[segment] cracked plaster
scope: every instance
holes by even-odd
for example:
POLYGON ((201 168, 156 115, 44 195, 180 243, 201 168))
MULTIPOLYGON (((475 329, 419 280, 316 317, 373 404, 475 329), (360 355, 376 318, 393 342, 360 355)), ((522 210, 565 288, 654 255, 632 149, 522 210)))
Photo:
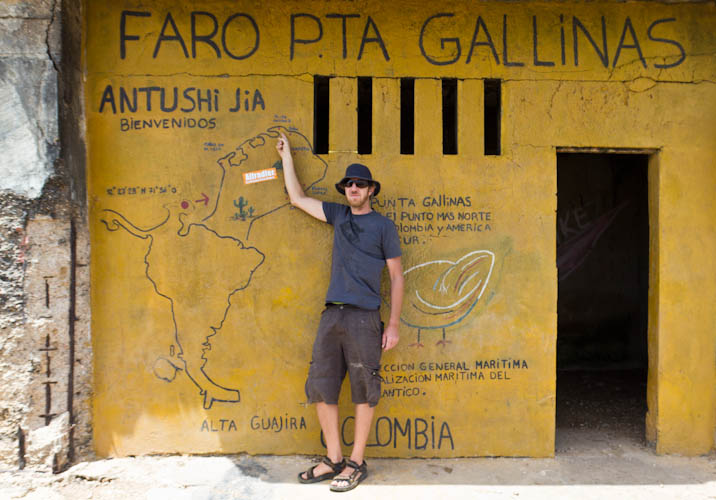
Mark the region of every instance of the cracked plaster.
POLYGON ((57 63, 60 58, 61 45, 60 38, 61 24, 55 20, 59 14, 60 3, 56 0, 52 2, 37 2, 37 6, 28 2, 17 4, 10 14, 47 17, 8 17, 7 5, 0 12, 7 15, 0 19, 0 147, 4 153, 0 159, 0 191, 6 191, 30 198, 37 198, 54 170, 54 164, 59 156, 59 132, 57 112, 57 63))
POLYGON ((0 2, 0 18, 7 17, 17 17, 25 19, 39 18, 48 19, 51 17, 52 10, 57 0, 14 0, 0 2))

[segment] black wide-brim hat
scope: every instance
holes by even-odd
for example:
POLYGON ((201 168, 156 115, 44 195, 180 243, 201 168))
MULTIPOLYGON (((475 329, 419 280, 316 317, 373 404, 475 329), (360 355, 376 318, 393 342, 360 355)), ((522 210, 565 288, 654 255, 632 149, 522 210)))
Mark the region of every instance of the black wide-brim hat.
POLYGON ((345 189, 343 185, 350 179, 359 179, 368 181, 374 185, 374 189, 373 196, 376 196, 379 192, 381 187, 379 182, 373 179, 370 171, 368 167, 362 164, 354 163, 349 165, 346 169, 344 178, 334 185, 340 194, 345 195, 345 189))

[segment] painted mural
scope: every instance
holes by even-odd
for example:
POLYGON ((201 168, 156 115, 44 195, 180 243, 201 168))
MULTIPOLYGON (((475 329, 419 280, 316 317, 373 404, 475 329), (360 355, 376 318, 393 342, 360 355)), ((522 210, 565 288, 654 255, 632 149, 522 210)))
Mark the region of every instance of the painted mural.
MULTIPOLYGON (((302 406, 298 414, 273 410, 266 417, 257 413, 265 386, 234 376, 235 366, 215 350, 231 348, 227 338, 236 339, 237 318, 258 315, 253 299, 258 293, 274 299, 281 291, 274 277, 262 276, 261 269, 280 265, 299 254, 312 268, 323 266, 330 254, 330 230, 325 234, 321 260, 315 262, 316 243, 311 230, 296 248, 283 248, 283 258, 277 252, 281 232, 291 236, 294 224, 313 224, 290 206, 283 186, 282 166, 273 146, 281 130, 289 136, 301 182, 306 191, 319 199, 334 199, 328 174, 342 169, 313 153, 312 143, 285 115, 271 114, 272 125, 228 147, 230 140, 201 140, 197 146, 207 164, 183 169, 182 175, 202 175, 206 180, 198 187, 182 182, 152 187, 113 184, 102 189, 104 200, 95 211, 98 224, 95 236, 115 249, 131 246, 133 258, 126 257, 125 265, 134 270, 135 279, 114 276, 112 281, 129 292, 142 279, 154 295, 155 315, 169 317, 163 328, 138 324, 139 330, 156 338, 154 352, 146 352, 141 370, 152 374, 159 384, 154 390, 170 396, 184 393, 186 404, 196 403, 206 414, 197 428, 199 434, 242 433, 234 407, 247 414, 245 432, 281 434, 294 431, 308 440, 315 425, 311 407, 302 406)), ((400 320, 404 324, 402 363, 385 362, 382 398, 410 410, 442 395, 438 387, 448 380, 462 385, 484 380, 510 380, 510 374, 530 370, 526 360, 449 358, 447 362, 420 361, 441 358, 453 342, 447 332, 455 332, 457 345, 465 344, 461 336, 476 334, 470 327, 497 294, 503 260, 508 256, 511 242, 503 237, 486 240, 495 247, 465 251, 443 243, 447 235, 461 243, 463 235, 493 234, 494 215, 491 209, 476 209, 470 194, 435 193, 415 196, 412 186, 410 196, 387 196, 374 200, 374 209, 386 214, 399 228, 406 266, 406 306, 400 320), (414 349, 431 353, 417 356, 409 353, 414 349)), ((373 447, 391 449, 455 451, 455 430, 448 418, 441 418, 434 430, 436 415, 399 418, 377 417, 373 447)), ((325 274, 314 281, 306 273, 298 279, 297 292, 310 288, 313 317, 302 318, 305 325, 298 342, 305 351, 310 345, 326 281, 325 274)), ((300 390, 308 356, 306 352, 294 377, 292 396, 295 405, 305 399, 300 390)), ((266 359, 255 368, 259 378, 267 381, 276 374, 278 359, 266 359)), ((342 425, 346 440, 350 440, 350 416, 342 425)), ((131 305, 149 315, 143 299, 131 305)), ((270 321, 272 331, 284 330, 288 325, 270 321)), ((252 365, 247 358, 238 364, 252 365)), ((106 86, 102 99, 109 99, 106 86)), ((287 314, 295 314, 288 303, 287 314)))
MULTIPOLYGON (((103 209, 100 220, 110 232, 122 229, 133 236, 146 241, 147 248, 144 260, 146 276, 157 294, 168 300, 174 325, 173 342, 169 348, 169 357, 159 356, 154 364, 154 375, 167 382, 172 382, 181 371, 196 385, 203 400, 203 408, 210 409, 215 401, 232 403, 240 401, 240 390, 234 387, 225 387, 213 381, 204 369, 208 360, 205 353, 211 349, 211 338, 220 333, 232 301, 239 302, 234 296, 248 287, 257 268, 263 264, 267 256, 258 248, 246 245, 252 225, 287 205, 282 192, 278 190, 249 199, 248 194, 240 194, 234 199, 222 195, 224 190, 235 194, 244 192, 244 186, 277 178, 277 169, 281 169, 280 161, 267 168, 275 155, 268 141, 277 139, 280 129, 291 136, 299 153, 313 151, 307 139, 300 133, 276 126, 243 142, 233 151, 217 160, 221 173, 218 189, 210 195, 202 193, 202 198, 194 201, 184 199, 163 205, 165 218, 153 227, 140 228, 114 209, 103 209), (202 272, 203 289, 201 294, 178 272, 166 272, 165 269, 178 270, 187 258, 202 272), (212 228, 212 219, 224 217, 235 221, 233 233, 241 237, 220 233, 212 228), (213 253, 205 252, 210 247, 224 256, 218 261, 213 253), (198 207, 208 208, 213 199, 212 209, 206 216, 198 207)), ((313 154, 310 160, 302 162, 303 174, 315 179, 304 188, 310 188, 325 176, 326 164, 321 158, 313 154)))
POLYGON ((479 250, 468 253, 456 261, 438 259, 415 265, 404 271, 406 279, 406 309, 401 315, 401 323, 417 330, 417 337, 415 342, 408 345, 415 347, 425 347, 421 340, 421 330, 442 330, 442 338, 436 343, 443 346, 451 341, 446 339, 445 329, 463 321, 475 308, 489 282, 494 264, 494 253, 484 250, 479 250), (479 266, 484 259, 484 264, 479 266))
MULTIPOLYGON (((320 429, 303 389, 330 268, 332 229, 289 206, 275 144, 279 130, 289 134, 299 179, 308 195, 327 201, 342 201, 334 186, 350 162, 366 163, 383 186, 372 207, 394 221, 401 240, 406 287, 399 346, 385 354, 381 363, 382 391, 367 456, 550 456, 553 452, 557 258, 576 269, 617 212, 594 221, 556 254, 555 145, 579 142, 558 118, 583 105, 612 110, 608 118, 621 124, 623 116, 596 98, 609 94, 588 86, 619 79, 639 87, 660 78, 706 78, 684 31, 691 21, 674 16, 670 7, 536 4, 526 11, 522 4, 455 2, 441 9, 419 2, 308 2, 267 5, 262 2, 87 2, 86 95, 90 202, 95 446, 101 457, 157 453, 322 453, 320 429), (501 155, 484 155, 484 79, 503 78, 501 155), (457 154, 442 154, 441 78, 457 78, 457 154), (372 152, 357 154, 357 77, 372 77, 372 152), (328 152, 315 154, 314 76, 329 76, 328 152), (401 78, 414 78, 414 154, 400 154, 401 78)), ((343 444, 350 446, 353 419, 342 420, 343 444)), ((570 124, 593 122, 594 118, 572 116, 570 124)), ((350 408, 347 389, 339 405, 350 408)), ((635 92, 619 99, 641 99, 635 92)))
MULTIPOLYGON (((289 130, 282 126, 274 126, 244 141, 232 151, 216 160, 221 173, 217 189, 196 200, 183 199, 164 204, 157 214, 160 222, 149 227, 140 227, 114 209, 106 208, 100 212, 99 220, 110 233, 121 230, 145 242, 146 250, 143 261, 146 276, 157 295, 167 300, 174 326, 167 349, 168 355, 159 355, 153 365, 154 376, 170 384, 180 374, 185 376, 196 386, 204 408, 210 410, 214 402, 237 403, 241 400, 239 388, 222 386, 208 374, 222 369, 204 370, 210 359, 206 354, 212 349, 212 337, 220 334, 232 303, 241 304, 240 294, 251 285, 254 273, 268 258, 260 247, 248 245, 253 224, 270 224, 270 215, 290 207, 281 188, 248 196, 253 184, 275 180, 282 169, 281 162, 275 160, 273 144, 281 132, 288 134, 300 166, 304 189, 309 191, 325 178, 327 166, 324 160, 314 153, 309 140, 295 129, 289 130), (180 269, 186 258, 202 272, 202 294, 181 273, 166 272, 180 269), (215 228, 214 220, 233 220, 231 234, 221 234, 215 228), (215 258, 216 252, 224 257, 220 260, 215 258)), ((453 261, 440 258, 414 265, 404 271, 406 278, 406 307, 401 317, 402 323, 417 332, 416 341, 408 346, 422 348, 421 331, 438 329, 442 334, 435 345, 444 346, 451 341, 446 338, 446 329, 462 322, 475 310, 490 281, 495 263, 495 254, 488 250, 474 250, 453 261)), ((444 220, 454 220, 453 212, 443 212, 444 220)), ((449 226, 436 225, 439 234, 449 226)), ((414 242, 413 237, 404 237, 403 243, 414 242)), ((460 198, 458 204, 471 204, 467 196, 466 201, 460 198)), ((406 217, 404 210, 398 218, 406 217)))
POLYGON ((604 232, 608 230, 623 208, 629 205, 627 201, 607 211, 603 214, 587 222, 580 220, 576 214, 584 212, 579 207, 567 212, 558 222, 560 226, 560 231, 557 248, 557 265, 559 273, 559 282, 565 279, 580 268, 588 258, 592 250, 604 232), (576 229, 569 224, 570 216, 575 220, 576 229))

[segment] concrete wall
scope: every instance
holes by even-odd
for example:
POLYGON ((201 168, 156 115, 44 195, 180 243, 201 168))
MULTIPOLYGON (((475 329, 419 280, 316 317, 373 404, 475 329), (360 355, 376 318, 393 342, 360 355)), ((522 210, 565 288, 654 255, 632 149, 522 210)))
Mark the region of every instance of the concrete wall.
MULTIPOLYGON (((649 434, 660 452, 703 453, 713 448, 715 361, 712 262, 716 241, 711 203, 715 156, 713 4, 593 3, 448 3, 434 8, 421 2, 310 3, 265 5, 260 2, 191 4, 88 3, 87 15, 87 108, 95 393, 94 404, 95 444, 100 455, 171 452, 321 453, 314 411, 304 406, 303 383, 327 279, 331 229, 288 207, 273 142, 279 127, 288 132, 297 150, 296 166, 309 194, 324 200, 340 200, 332 185, 350 161, 369 163, 384 186, 373 207, 395 220, 403 241, 407 288, 400 348, 385 355, 380 371, 386 380, 369 451, 376 456, 552 455, 554 448, 556 301, 555 234, 556 150, 631 148, 650 154, 649 434), (487 155, 483 149, 484 79, 501 78, 501 155, 487 155), (329 152, 312 155, 314 75, 330 75, 329 152), (441 127, 441 77, 457 78, 457 154, 443 154, 441 127), (415 77, 415 153, 399 154, 400 77, 415 77), (357 76, 372 76, 372 152, 357 154, 357 76), (260 183, 243 176, 270 172, 260 183)), ((344 420, 348 444, 352 421, 344 420)))
MULTIPOLYGON (((370 454, 410 456, 513 455, 545 456, 553 453, 557 271, 555 267, 556 151, 629 148, 649 153, 650 246, 648 436, 662 453, 699 454, 713 449, 716 429, 716 351, 712 310, 716 217, 711 201, 715 170, 714 7, 711 2, 638 3, 449 3, 433 9, 420 2, 303 3, 274 5, 268 15, 264 3, 153 4, 35 0, 0 4, 0 139, 4 153, 0 161, 0 462, 5 466, 56 469, 89 456, 161 452, 321 453, 316 420, 303 403, 302 387, 326 280, 330 230, 287 207, 272 143, 277 125, 290 131, 300 176, 312 196, 339 201, 332 185, 348 162, 358 159, 370 165, 385 187, 374 208, 393 217, 401 230, 409 288, 400 347, 383 358, 384 394, 371 440, 370 454), (449 327, 420 317, 421 298, 440 307, 448 297, 430 291, 438 273, 469 263, 484 280, 466 296, 471 307, 453 310, 449 327), (483 154, 483 79, 502 78, 502 155, 483 154), (330 152, 313 155, 313 78, 330 74, 330 152), (458 155, 442 155, 440 77, 458 78, 458 155), (373 153, 357 155, 356 76, 373 76, 373 153), (415 77, 415 155, 399 154, 399 77, 415 77), (169 108, 177 87, 179 108, 164 112, 157 91, 138 91, 137 111, 125 109, 135 89, 164 87, 169 108), (242 174, 276 168, 278 179, 246 185, 242 174), (210 92, 199 111, 183 93, 210 92), (90 234, 92 243, 92 340, 89 297, 90 234), (196 41, 191 44, 191 11, 210 12, 195 15, 196 41), (125 16, 124 45, 120 33, 122 10, 136 12, 125 16)), ((350 441, 351 420, 345 420, 346 440, 350 441)))
MULTIPOLYGON (((90 352, 88 330, 87 281, 88 243, 85 226, 76 215, 82 203, 72 203, 70 170, 77 165, 68 165, 61 150, 59 109, 65 107, 59 92, 71 95, 63 81, 63 73, 62 6, 60 2, 38 1, 14 1, 0 4, 0 146, 3 152, 0 162, 0 205, 2 262, 0 266, 0 410, 0 461, 4 467, 31 467, 36 469, 59 470, 72 460, 91 454, 88 412, 90 352), (85 321, 74 321, 79 313, 85 321)), ((70 21, 68 26, 73 28, 78 42, 80 29, 70 21)), ((79 6, 66 5, 65 9, 78 11, 79 6)))

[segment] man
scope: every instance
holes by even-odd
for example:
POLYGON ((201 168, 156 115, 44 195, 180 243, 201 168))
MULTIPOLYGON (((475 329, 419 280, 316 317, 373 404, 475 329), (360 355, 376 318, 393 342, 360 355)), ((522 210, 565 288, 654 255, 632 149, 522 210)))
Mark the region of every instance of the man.
POLYGON ((379 373, 381 350, 389 350, 399 342, 398 329, 404 286, 399 238, 395 226, 390 220, 371 209, 370 199, 380 191, 380 184, 373 179, 369 169, 362 164, 352 164, 347 168, 345 177, 335 186, 346 198, 348 205, 323 202, 305 194, 296 176, 288 138, 281 132, 276 147, 282 160, 285 184, 291 203, 310 215, 334 226, 334 241, 330 283, 326 297, 326 308, 323 312, 313 348, 312 359, 305 388, 309 403, 316 403, 318 418, 326 441, 327 455, 322 462, 298 475, 300 483, 312 483, 332 478, 331 491, 347 491, 355 487, 368 476, 364 454, 376 404, 380 396, 380 377, 379 373), (355 405, 355 430, 353 450, 348 460, 343 459, 339 436, 338 394, 347 370, 350 378, 352 400, 355 405), (384 330, 380 317, 380 284, 382 269, 387 265, 390 278, 390 318, 384 330))

